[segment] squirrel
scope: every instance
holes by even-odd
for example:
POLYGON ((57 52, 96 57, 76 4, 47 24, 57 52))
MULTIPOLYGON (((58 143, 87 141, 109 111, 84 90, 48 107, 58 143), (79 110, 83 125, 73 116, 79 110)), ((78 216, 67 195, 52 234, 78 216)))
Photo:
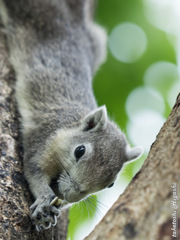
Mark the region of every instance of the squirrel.
POLYGON ((2 19, 6 35, 10 61, 15 71, 16 77, 16 99, 21 118, 21 128, 23 139, 24 157, 23 161, 24 173, 35 201, 30 207, 31 217, 38 231, 49 228, 55 225, 62 208, 86 198, 91 194, 112 186, 124 164, 140 156, 142 152, 141 147, 131 148, 125 136, 117 125, 108 118, 105 106, 98 107, 93 93, 92 84, 93 76, 106 57, 106 31, 93 21, 94 5, 94 0, 20 0, 16 1, 8 0, 0 0, 0 15, 2 19))

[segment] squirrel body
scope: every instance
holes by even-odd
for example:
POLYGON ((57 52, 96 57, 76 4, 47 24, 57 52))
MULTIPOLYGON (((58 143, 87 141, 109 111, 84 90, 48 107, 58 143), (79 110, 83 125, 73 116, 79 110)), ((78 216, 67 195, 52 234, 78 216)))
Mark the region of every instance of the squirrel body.
POLYGON ((0 15, 3 21, 9 47, 10 60, 15 71, 17 80, 16 85, 16 97, 21 119, 24 153, 24 173, 32 193, 36 199, 31 208, 31 216, 38 230, 48 228, 55 225, 62 206, 58 207, 50 203, 56 196, 61 199, 67 204, 77 202, 91 194, 112 185, 125 162, 135 159, 141 154, 141 148, 130 148, 125 136, 117 126, 108 118, 105 106, 98 108, 92 89, 92 79, 95 72, 106 57, 106 34, 104 30, 93 22, 92 18, 94 6, 94 1, 90 0, 29 0, 7 1, 0 0, 0 15))

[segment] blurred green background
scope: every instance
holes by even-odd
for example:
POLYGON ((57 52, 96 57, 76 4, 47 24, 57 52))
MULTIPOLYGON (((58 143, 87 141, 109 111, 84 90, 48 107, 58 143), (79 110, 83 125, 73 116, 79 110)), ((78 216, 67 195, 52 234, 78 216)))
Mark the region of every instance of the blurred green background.
POLYGON ((173 3, 168 0, 164 2, 160 0, 158 2, 154 0, 128 0, 124 1, 116 0, 99 0, 95 17, 96 22, 101 25, 106 29, 108 35, 107 50, 107 60, 99 69, 93 81, 94 92, 99 106, 106 104, 109 116, 116 122, 127 136, 132 145, 141 145, 144 149, 144 153, 141 158, 125 167, 114 187, 94 196, 90 203, 81 202, 75 205, 70 209, 68 239, 71 240, 81 240, 92 230, 95 224, 103 217, 105 213, 122 192, 132 178, 140 168, 158 132, 169 114, 180 88, 177 47, 179 42, 178 34, 176 34, 180 21, 176 17, 177 6, 172 4, 178 4, 178 0, 173 3), (167 28, 167 21, 169 24, 167 28))

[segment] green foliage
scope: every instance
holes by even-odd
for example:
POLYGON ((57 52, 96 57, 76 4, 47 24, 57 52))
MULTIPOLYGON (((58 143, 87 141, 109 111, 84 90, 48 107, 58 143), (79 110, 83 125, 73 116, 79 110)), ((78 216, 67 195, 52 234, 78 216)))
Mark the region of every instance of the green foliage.
POLYGON ((73 240, 74 239, 74 235, 76 231, 82 224, 83 223, 93 218, 95 213, 97 209, 97 196, 93 195, 85 200, 78 203, 72 206, 70 210, 69 217, 69 226, 67 239, 69 240, 73 240))

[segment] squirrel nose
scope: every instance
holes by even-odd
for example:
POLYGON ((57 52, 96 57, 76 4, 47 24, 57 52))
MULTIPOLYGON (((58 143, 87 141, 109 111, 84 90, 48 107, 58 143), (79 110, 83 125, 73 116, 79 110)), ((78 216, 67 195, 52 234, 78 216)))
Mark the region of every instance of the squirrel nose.
POLYGON ((82 198, 81 194, 77 193, 75 190, 71 189, 70 190, 66 192, 64 197, 67 202, 72 203, 80 201, 82 198))

